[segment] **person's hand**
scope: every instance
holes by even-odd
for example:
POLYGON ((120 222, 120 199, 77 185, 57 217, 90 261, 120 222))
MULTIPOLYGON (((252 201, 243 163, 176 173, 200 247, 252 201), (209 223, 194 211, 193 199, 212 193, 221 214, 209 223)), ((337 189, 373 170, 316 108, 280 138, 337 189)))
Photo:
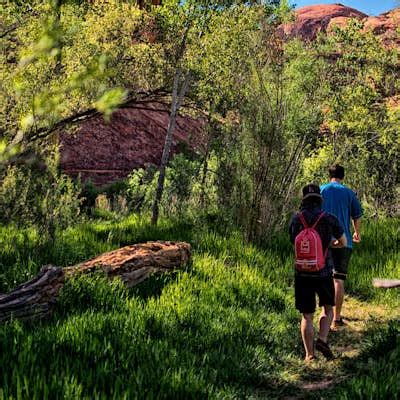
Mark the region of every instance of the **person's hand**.
POLYGON ((361 236, 356 232, 354 232, 353 237, 353 242, 356 243, 360 243, 361 241, 361 236))

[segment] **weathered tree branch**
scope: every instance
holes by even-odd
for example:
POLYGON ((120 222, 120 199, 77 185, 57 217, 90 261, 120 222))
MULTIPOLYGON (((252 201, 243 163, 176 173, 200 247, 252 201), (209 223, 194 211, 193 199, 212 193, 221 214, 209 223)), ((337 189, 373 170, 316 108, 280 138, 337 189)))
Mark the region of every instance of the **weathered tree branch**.
MULTIPOLYGON (((103 115, 98 111, 94 108, 91 108, 77 113, 63 119, 59 121, 51 127, 46 127, 40 128, 27 137, 29 141, 35 141, 46 138, 55 132, 70 125, 72 125, 103 115)), ((126 101, 119 106, 119 108, 126 108, 138 103, 145 101, 148 102, 158 97, 166 94, 165 89, 161 88, 155 90, 151 92, 140 92, 135 94, 128 97, 126 101)))
POLYGON ((142 282, 154 273, 171 271, 185 265, 191 257, 191 246, 184 242, 163 242, 159 241, 133 245, 103 254, 95 258, 75 266, 63 268, 52 266, 44 266, 37 276, 8 293, 0 295, 0 323, 13 318, 24 320, 29 320, 46 317, 51 314, 57 301, 60 290, 69 278, 82 274, 88 274, 101 270, 110 280, 119 277, 127 287, 132 287, 142 282))

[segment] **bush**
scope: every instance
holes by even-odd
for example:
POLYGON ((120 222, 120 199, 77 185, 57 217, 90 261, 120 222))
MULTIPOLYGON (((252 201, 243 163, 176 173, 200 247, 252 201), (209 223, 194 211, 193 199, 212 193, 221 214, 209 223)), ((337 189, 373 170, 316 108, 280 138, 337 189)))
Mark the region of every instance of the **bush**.
POLYGON ((32 194, 31 179, 31 175, 30 171, 24 172, 20 169, 14 166, 9 166, 5 172, 0 187, 0 217, 1 223, 5 225, 12 223, 21 226, 28 224, 35 219, 35 202, 32 194))
POLYGON ((67 176, 58 171, 59 157, 57 148, 51 148, 47 153, 46 163, 47 167, 45 173, 36 173, 28 168, 12 166, 5 170, 0 187, 0 221, 4 224, 13 224, 20 227, 35 225, 40 228, 41 234, 44 239, 54 239, 56 228, 63 229, 77 222, 80 214, 80 208, 82 201, 80 197, 80 188, 67 176))
POLYGON ((82 207, 87 211, 88 211, 95 207, 95 205, 96 199, 99 193, 98 189, 95 186, 89 179, 84 185, 81 192, 80 196, 82 199, 82 207))

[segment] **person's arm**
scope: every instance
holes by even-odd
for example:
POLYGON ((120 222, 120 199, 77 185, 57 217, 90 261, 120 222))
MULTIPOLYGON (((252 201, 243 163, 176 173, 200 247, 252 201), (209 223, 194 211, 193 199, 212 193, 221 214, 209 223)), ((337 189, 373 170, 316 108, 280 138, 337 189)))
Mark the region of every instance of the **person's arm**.
POLYGON ((338 239, 333 240, 331 244, 331 247, 334 248, 342 248, 347 246, 347 239, 345 235, 346 234, 342 234, 342 236, 338 239))
POLYGON ((331 215, 330 215, 332 226, 332 231, 334 239, 331 242, 331 247, 334 248, 339 248, 346 247, 347 245, 347 239, 345 235, 344 231, 339 222, 337 218, 331 215))
POLYGON ((354 228, 353 240, 356 244, 357 243, 361 242, 360 227, 361 229, 361 217, 363 213, 363 211, 359 200, 355 192, 352 192, 351 215, 353 228, 354 228))
POLYGON ((353 227, 354 228, 353 241, 356 243, 360 243, 361 241, 360 229, 361 227, 361 216, 360 218, 354 219, 352 219, 353 227))

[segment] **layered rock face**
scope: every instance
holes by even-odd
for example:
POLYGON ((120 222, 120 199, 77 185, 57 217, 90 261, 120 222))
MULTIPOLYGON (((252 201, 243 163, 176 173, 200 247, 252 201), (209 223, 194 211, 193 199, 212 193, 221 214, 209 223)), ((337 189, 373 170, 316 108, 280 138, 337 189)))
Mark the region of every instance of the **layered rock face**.
MULTIPOLYGON (((108 184, 125 177, 136 168, 145 167, 150 164, 158 165, 161 158, 169 117, 169 106, 161 102, 153 101, 149 102, 141 102, 130 107, 116 111, 109 122, 104 121, 103 117, 97 117, 81 123, 76 132, 64 132, 60 134, 61 167, 64 172, 73 177, 80 176, 84 182, 90 179, 95 185, 100 186, 108 184)), ((186 116, 178 116, 172 147, 172 154, 179 152, 182 146, 196 152, 200 151, 204 121, 186 116)))
POLYGON ((285 39, 289 39, 297 37, 303 40, 311 41, 315 39, 319 32, 329 32, 336 26, 343 27, 347 25, 351 19, 355 18, 364 23, 365 30, 371 30, 376 34, 381 36, 385 43, 389 45, 394 43, 399 46, 397 30, 400 24, 400 8, 377 16, 369 16, 355 9, 339 4, 322 5, 308 6, 300 8, 295 11, 295 21, 282 25, 280 32, 285 39))
POLYGON ((398 32, 400 25, 400 8, 397 8, 386 13, 382 14, 377 17, 368 17, 364 22, 365 29, 373 31, 376 35, 380 35, 385 44, 390 45, 395 45, 400 48, 400 40, 398 32))

